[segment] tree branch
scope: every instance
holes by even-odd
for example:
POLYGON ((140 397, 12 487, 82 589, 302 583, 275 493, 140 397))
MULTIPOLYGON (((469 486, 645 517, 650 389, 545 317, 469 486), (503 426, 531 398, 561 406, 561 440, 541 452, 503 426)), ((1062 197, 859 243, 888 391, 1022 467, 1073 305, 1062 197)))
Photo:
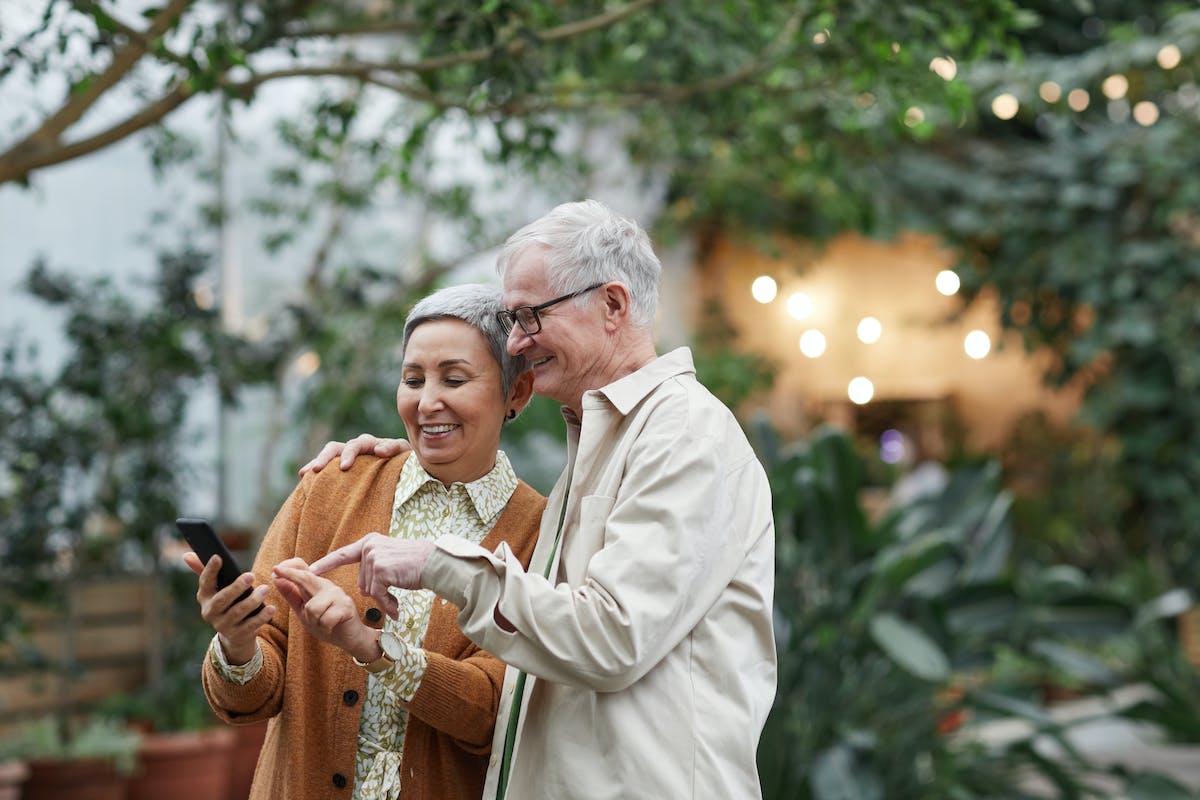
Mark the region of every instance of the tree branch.
MULTIPOLYGON (((191 4, 194 0, 170 0, 154 19, 144 35, 139 39, 130 39, 124 46, 114 50, 111 63, 102 73, 93 77, 82 90, 70 95, 60 109, 44 121, 40 127, 13 149, 19 149, 26 142, 50 143, 57 142, 62 133, 77 122, 100 97, 126 76, 146 52, 147 43, 165 33, 191 4)), ((94 3, 89 0, 85 0, 78 5, 85 9, 94 7, 94 3)))
POLYGON ((191 97, 194 93, 184 84, 180 84, 170 92, 120 123, 90 137, 65 145, 47 145, 28 141, 0 156, 0 183, 23 180, 35 169, 50 166, 92 153, 160 121, 168 114, 191 97))
MULTIPOLYGON (((285 78, 331 76, 353 77, 362 80, 372 73, 411 74, 425 73, 460 65, 483 62, 495 56, 496 48, 479 48, 462 53, 447 54, 409 62, 353 62, 348 64, 290 68, 260 74, 231 87, 236 89, 251 90, 264 83, 285 78)), ((612 25, 654 4, 659 0, 635 0, 621 8, 583 20, 566 24, 533 34, 540 42, 553 42, 577 36, 612 25)), ((529 45, 527 39, 514 39, 502 48, 506 55, 517 55, 529 45)))

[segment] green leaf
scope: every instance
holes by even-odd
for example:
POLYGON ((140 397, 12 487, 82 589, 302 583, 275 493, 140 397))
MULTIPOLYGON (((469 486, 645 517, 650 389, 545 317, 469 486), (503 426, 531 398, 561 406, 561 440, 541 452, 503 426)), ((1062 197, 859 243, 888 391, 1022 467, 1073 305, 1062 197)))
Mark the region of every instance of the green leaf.
POLYGON ((871 638, 895 663, 917 678, 933 682, 945 681, 950 675, 949 660, 939 646, 921 630, 890 613, 882 613, 873 617, 870 623, 871 638))
POLYGON ((871 770, 857 758, 854 750, 844 743, 839 742, 816 757, 811 780, 814 800, 882 800, 883 794, 879 780, 871 770))

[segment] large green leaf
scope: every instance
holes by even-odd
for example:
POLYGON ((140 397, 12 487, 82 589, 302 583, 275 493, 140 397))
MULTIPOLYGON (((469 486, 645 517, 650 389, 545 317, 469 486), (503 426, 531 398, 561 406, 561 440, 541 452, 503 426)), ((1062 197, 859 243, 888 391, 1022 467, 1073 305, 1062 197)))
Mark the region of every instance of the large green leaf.
POLYGON ((949 677, 950 671, 949 661, 942 649, 920 629, 889 613, 882 613, 874 616, 870 623, 871 638, 895 663, 916 677, 933 682, 944 681, 949 677))
POLYGON ((811 781, 814 800, 882 800, 884 795, 879 780, 857 756, 854 750, 845 743, 840 742, 817 756, 814 766, 811 781))

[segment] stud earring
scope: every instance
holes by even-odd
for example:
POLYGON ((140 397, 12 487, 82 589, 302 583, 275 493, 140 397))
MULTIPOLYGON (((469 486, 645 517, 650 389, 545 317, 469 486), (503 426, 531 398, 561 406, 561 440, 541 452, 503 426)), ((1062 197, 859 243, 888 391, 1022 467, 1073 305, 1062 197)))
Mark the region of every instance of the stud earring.
POLYGON ((506 419, 510 420, 510 421, 515 419, 517 415, 516 409, 510 409, 506 415, 506 419))

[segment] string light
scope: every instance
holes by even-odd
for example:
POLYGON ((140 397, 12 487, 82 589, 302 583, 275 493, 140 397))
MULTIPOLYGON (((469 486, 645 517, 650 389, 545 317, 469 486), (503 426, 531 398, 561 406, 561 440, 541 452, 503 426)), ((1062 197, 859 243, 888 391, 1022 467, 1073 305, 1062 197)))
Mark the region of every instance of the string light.
POLYGON ((1009 120, 1016 116, 1019 109, 1019 101, 1015 96, 1009 93, 1003 93, 995 97, 992 102, 991 107, 993 114, 1001 120, 1009 120))
POLYGON ((953 270, 941 270, 935 278, 935 286, 938 292, 946 296, 952 296, 958 292, 961 283, 958 275, 953 270))
POLYGON ((871 315, 860 320, 857 327, 857 335, 860 341, 866 344, 872 344, 876 342, 880 339, 882 332, 882 326, 879 320, 871 315))
POLYGON ((1101 88, 1104 95, 1111 100, 1116 100, 1124 97, 1128 91, 1129 83, 1127 78, 1121 74, 1114 74, 1107 77, 1102 83, 1101 88))
POLYGON ((296 359, 294 367, 296 372, 300 377, 305 378, 310 376, 318 370, 320 366, 320 357, 315 351, 309 351, 302 354, 296 359))
POLYGON ((865 377, 859 376, 852 379, 849 383, 847 392, 850 400, 857 405, 863 405, 869 402, 873 398, 874 392, 874 387, 871 381, 865 377))
POLYGON ((809 329, 802 334, 799 340, 799 348, 803 355, 814 359, 819 357, 825 353, 827 342, 823 333, 816 329, 809 329))
POLYGON ((797 292, 789 295, 786 305, 787 312, 793 319, 802 320, 811 316, 813 309, 813 303, 809 295, 802 292, 797 292))
POLYGON ((751 291, 753 298, 760 303, 765 304, 769 303, 775 299, 777 292, 777 284, 773 278, 764 275, 757 278, 752 282, 751 291))
POLYGON ((952 58, 939 56, 932 59, 928 68, 940 77, 947 81, 951 81, 956 77, 957 71, 957 67, 956 63, 952 58))
POLYGON ((914 106, 907 109, 905 113, 904 122, 906 126, 911 127, 916 126, 925 121, 925 115, 922 109, 914 106))
POLYGON ((1061 87, 1056 83, 1052 81, 1045 81, 1039 87, 1039 95, 1046 103, 1056 103, 1061 99, 1062 93, 1061 87))
POLYGON ((1087 108, 1090 102, 1090 95, 1085 89, 1077 88, 1069 92, 1067 101, 1070 108, 1077 112, 1082 112, 1087 108))
POLYGON ((991 347, 990 338, 984 331, 976 329, 968 333, 964 339, 964 350, 969 357, 976 360, 982 359, 988 355, 991 347))
POLYGON ((1135 121, 1144 127, 1148 127, 1154 124, 1158 121, 1160 114, 1157 105, 1150 101, 1142 101, 1133 106, 1133 116, 1135 121))
POLYGON ((1174 69, 1181 61, 1182 55, 1180 50, 1176 45, 1170 44, 1161 48, 1158 52, 1156 58, 1157 62, 1162 69, 1169 70, 1174 69))

